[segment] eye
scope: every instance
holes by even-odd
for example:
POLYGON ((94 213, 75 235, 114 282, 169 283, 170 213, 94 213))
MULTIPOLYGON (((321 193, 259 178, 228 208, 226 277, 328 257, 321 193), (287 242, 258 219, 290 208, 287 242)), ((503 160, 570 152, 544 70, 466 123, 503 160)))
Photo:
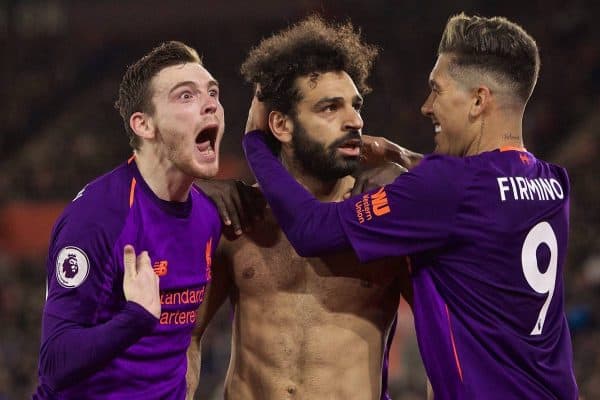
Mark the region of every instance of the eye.
POLYGON ((185 100, 190 100, 194 98, 194 93, 186 90, 187 91, 182 92, 179 96, 180 99, 185 100))
POLYGON ((322 111, 327 112, 333 112, 337 110, 338 108, 337 104, 331 103, 333 104, 328 104, 323 107, 322 110, 322 111))
POLYGON ((219 93, 219 90, 215 88, 212 88, 211 90, 210 88, 208 92, 211 97, 218 97, 219 93))
POLYGON ((358 112, 360 113, 361 110, 363 105, 362 103, 355 103, 354 105, 353 103, 353 108, 358 112))

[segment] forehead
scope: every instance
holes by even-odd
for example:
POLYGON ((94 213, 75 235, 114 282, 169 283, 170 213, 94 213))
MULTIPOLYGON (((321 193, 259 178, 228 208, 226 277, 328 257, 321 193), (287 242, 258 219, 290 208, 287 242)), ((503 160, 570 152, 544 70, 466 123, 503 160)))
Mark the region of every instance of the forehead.
POLYGON ((444 54, 440 54, 437 59, 430 74, 430 80, 441 81, 439 80, 444 80, 448 78, 448 71, 450 59, 449 55, 444 54))
POLYGON ((216 81, 210 73, 201 65, 197 63, 185 63, 166 67, 161 70, 152 78, 151 83, 155 93, 156 94, 167 92, 174 86, 181 82, 192 82, 200 87, 204 87, 216 81))
POLYGON ((317 77, 305 76, 298 77, 296 81, 298 89, 300 90, 303 100, 311 102, 320 100, 323 97, 338 97, 353 98, 360 95, 356 86, 350 76, 343 71, 330 72, 320 73, 317 77))

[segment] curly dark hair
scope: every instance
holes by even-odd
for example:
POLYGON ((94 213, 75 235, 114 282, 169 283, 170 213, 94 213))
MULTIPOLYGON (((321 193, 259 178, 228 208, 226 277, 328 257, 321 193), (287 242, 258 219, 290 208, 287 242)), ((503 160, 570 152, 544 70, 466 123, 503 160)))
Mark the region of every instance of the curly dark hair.
POLYGON ((259 45, 253 48, 241 67, 241 72, 247 82, 260 85, 261 89, 259 100, 266 102, 269 109, 288 114, 295 111, 295 106, 302 97, 295 83, 297 77, 333 71, 345 71, 351 77, 361 94, 368 94, 371 90, 366 82, 378 52, 378 47, 362 42, 360 30, 355 30, 350 22, 340 23, 326 23, 319 15, 311 15, 305 19, 278 33, 261 41, 259 45))

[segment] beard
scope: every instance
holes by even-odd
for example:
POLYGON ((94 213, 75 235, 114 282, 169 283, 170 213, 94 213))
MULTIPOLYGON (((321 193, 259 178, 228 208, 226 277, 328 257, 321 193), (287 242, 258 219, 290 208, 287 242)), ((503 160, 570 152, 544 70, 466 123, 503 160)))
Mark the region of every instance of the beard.
POLYGON ((292 142, 295 157, 304 171, 322 181, 329 181, 336 180, 353 173, 358 167, 360 162, 359 157, 346 157, 338 155, 337 150, 338 146, 347 141, 353 139, 360 139, 361 135, 359 131, 355 130, 349 132, 326 147, 312 139, 299 121, 293 118, 294 128, 294 133, 292 137, 292 142))
POLYGON ((165 158, 182 173, 193 179, 209 179, 214 177, 218 173, 219 161, 219 156, 218 151, 220 142, 219 138, 222 134, 218 132, 213 149, 216 154, 216 162, 205 164, 196 160, 196 151, 191 149, 190 145, 186 143, 182 135, 177 135, 175 131, 161 130, 157 127, 156 132, 156 137, 161 143, 160 157, 165 158), (187 145, 190 149, 186 149, 187 145))

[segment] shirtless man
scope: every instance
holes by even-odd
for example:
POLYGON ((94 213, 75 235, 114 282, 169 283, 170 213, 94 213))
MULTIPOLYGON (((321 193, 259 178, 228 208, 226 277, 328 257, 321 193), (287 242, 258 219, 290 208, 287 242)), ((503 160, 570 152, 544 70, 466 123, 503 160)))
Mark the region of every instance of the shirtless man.
MULTIPOLYGON (((194 337, 188 353, 188 398, 192 398, 198 383, 200 340, 211 318, 229 296, 234 308, 231 357, 224 390, 225 399, 387 399, 387 366, 386 351, 401 292, 410 297, 407 268, 399 268, 405 261, 392 259, 366 265, 359 264, 355 256, 348 252, 321 258, 302 258, 295 252, 268 211, 265 220, 248 234, 233 239, 224 237, 213 259, 212 281, 200 310, 194 337)), ((369 89, 365 82, 377 52, 374 48, 363 43, 351 25, 328 25, 317 17, 311 17, 263 41, 252 51, 241 69, 247 81, 260 86, 262 99, 270 106, 269 125, 273 134, 273 144, 290 173, 318 198, 324 201, 339 201, 353 188, 354 180, 350 175, 358 167, 363 123, 360 114, 363 96, 369 89)))

